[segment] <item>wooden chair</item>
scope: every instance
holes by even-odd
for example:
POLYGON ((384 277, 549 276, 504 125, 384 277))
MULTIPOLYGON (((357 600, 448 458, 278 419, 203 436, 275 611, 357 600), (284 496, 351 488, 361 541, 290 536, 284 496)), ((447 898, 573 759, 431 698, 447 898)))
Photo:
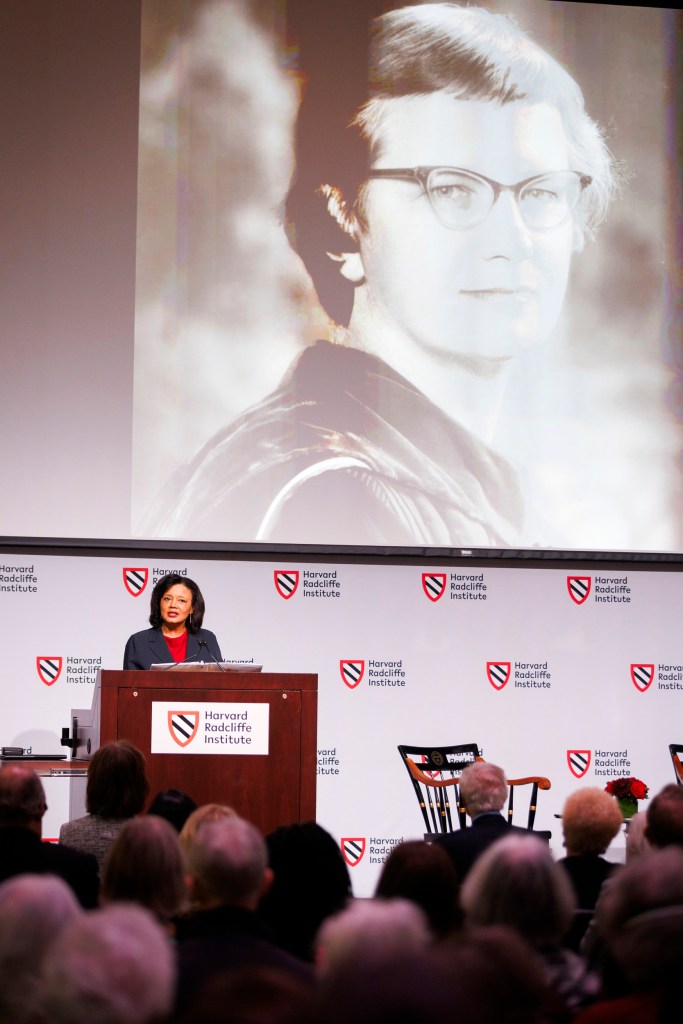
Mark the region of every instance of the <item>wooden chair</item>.
POLYGON ((480 749, 476 743, 436 747, 399 745, 398 750, 410 777, 422 814, 427 834, 453 831, 454 827, 451 811, 451 794, 453 799, 454 812, 461 827, 465 826, 465 811, 460 805, 458 784, 460 774, 465 767, 477 760, 481 760, 480 749))
POLYGON ((683 786, 683 764, 681 760, 681 754, 683 754, 683 745, 673 744, 669 744, 669 751, 671 756, 677 783, 683 786))
MULTIPOLYGON (((399 751, 413 783, 427 831, 424 836, 453 831, 455 819, 461 828, 466 826, 466 812, 461 802, 459 789, 460 773, 467 765, 476 761, 483 761, 476 744, 457 747, 430 748, 399 746, 399 751), (452 790, 452 801, 455 807, 456 815, 451 815, 451 797, 448 792, 452 790), (419 766, 412 756, 423 758, 419 766), (459 768, 457 759, 460 755, 459 768)), ((537 808, 538 790, 550 790, 551 784, 547 777, 531 776, 507 780, 509 788, 506 815, 508 822, 535 832, 540 837, 550 841, 551 833, 545 830, 533 830, 537 808), (518 787, 529 787, 529 801, 524 824, 513 820, 515 792, 518 787)))

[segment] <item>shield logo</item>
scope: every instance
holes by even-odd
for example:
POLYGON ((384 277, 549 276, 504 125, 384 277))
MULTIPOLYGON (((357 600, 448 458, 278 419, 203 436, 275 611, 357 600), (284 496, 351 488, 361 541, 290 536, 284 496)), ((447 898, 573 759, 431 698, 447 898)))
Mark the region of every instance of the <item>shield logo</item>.
POLYGON ((569 769, 574 776, 578 779, 582 778, 589 769, 591 760, 591 750, 567 750, 567 760, 569 769))
POLYGON ((441 599, 446 589, 446 573, 422 573, 422 586, 425 594, 430 601, 435 602, 441 599))
POLYGON ((590 593, 592 580, 590 576, 568 576, 566 580, 568 591, 572 601, 578 605, 584 604, 590 593))
POLYGON ((129 594, 133 597, 138 597, 145 589, 148 582, 149 572, 148 568, 142 567, 123 567, 122 572, 124 585, 129 594))
POLYGON ((339 662, 340 671, 342 679, 347 686, 352 689, 358 686, 364 676, 365 660, 348 660, 344 659, 339 662))
POLYGON ((61 656, 38 656, 36 659, 36 666, 39 677, 45 685, 50 686, 54 684, 58 679, 62 671, 63 659, 61 656))
POLYGON ((361 860, 365 852, 366 846, 366 839, 363 837, 355 837, 351 838, 341 838, 340 843, 341 851, 345 861, 349 867, 355 867, 361 860))
POLYGON ((486 662, 486 668, 488 681, 494 688, 499 691, 503 689, 509 680, 511 673, 511 662, 501 662, 486 662))
POLYGON ((194 738, 197 733, 199 724, 199 712, 195 710, 168 711, 168 725, 169 731, 173 739, 180 747, 184 748, 188 746, 194 738))
POLYGON ((639 692, 645 692, 650 686, 654 677, 654 664, 632 663, 630 666, 631 679, 634 685, 639 692))
POLYGON ((287 600, 291 598, 297 590, 299 583, 299 570, 274 570, 274 579, 276 590, 283 599, 287 600))

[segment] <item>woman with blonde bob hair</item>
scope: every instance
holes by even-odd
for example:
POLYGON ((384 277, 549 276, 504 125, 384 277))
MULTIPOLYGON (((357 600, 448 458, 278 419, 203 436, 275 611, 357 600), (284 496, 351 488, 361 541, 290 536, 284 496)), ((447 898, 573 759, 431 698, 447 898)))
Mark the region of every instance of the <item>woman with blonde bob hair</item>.
POLYGON ((591 855, 602 855, 621 828, 624 819, 616 799, 600 788, 588 787, 572 793, 565 803, 562 814, 562 825, 564 836, 564 841, 568 856, 591 855))
POLYGON ((101 899, 104 904, 116 902, 132 902, 145 907, 165 926, 170 929, 173 921, 185 908, 187 902, 186 863, 177 833, 171 824, 158 816, 150 815, 131 819, 124 827, 112 845, 104 867, 101 888, 101 899))
POLYGON ((565 943, 574 949, 578 949, 589 922, 603 884, 617 866, 605 859, 603 855, 623 824, 623 817, 616 799, 603 790, 595 787, 585 787, 571 794, 565 803, 562 814, 562 823, 566 856, 558 861, 572 885, 579 911, 565 943))

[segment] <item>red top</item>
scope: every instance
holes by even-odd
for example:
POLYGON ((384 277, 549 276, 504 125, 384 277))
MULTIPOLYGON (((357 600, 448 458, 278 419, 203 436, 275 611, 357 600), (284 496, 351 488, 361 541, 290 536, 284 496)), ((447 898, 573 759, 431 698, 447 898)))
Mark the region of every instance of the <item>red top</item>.
POLYGON ((185 630, 179 637, 172 637, 163 635, 174 662, 178 663, 184 661, 186 658, 188 634, 185 630))

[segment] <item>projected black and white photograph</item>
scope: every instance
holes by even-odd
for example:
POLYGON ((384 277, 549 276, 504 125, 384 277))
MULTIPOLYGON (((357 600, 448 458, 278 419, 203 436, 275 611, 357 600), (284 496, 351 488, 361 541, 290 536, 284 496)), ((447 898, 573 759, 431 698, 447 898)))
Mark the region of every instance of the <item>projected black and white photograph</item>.
POLYGON ((245 4, 226 2, 182 4, 182 24, 166 23, 167 46, 159 51, 159 23, 168 6, 148 0, 146 30, 158 43, 142 70, 133 502, 135 532, 145 536, 207 540, 343 544, 672 550, 680 548, 681 409, 676 406, 677 326, 673 321, 672 120, 667 35, 673 24, 670 12, 530 0, 477 8, 448 4, 245 4))
POLYGON ((20 498, 0 507, 0 534, 8 537, 73 538, 368 549, 682 554, 683 548, 683 357, 681 331, 680 12, 671 8, 545 0, 496 0, 478 5, 367 0, 37 0, 33 5, 7 0, 0 44, 7 125, 3 135, 3 370, 0 475, 20 498))

